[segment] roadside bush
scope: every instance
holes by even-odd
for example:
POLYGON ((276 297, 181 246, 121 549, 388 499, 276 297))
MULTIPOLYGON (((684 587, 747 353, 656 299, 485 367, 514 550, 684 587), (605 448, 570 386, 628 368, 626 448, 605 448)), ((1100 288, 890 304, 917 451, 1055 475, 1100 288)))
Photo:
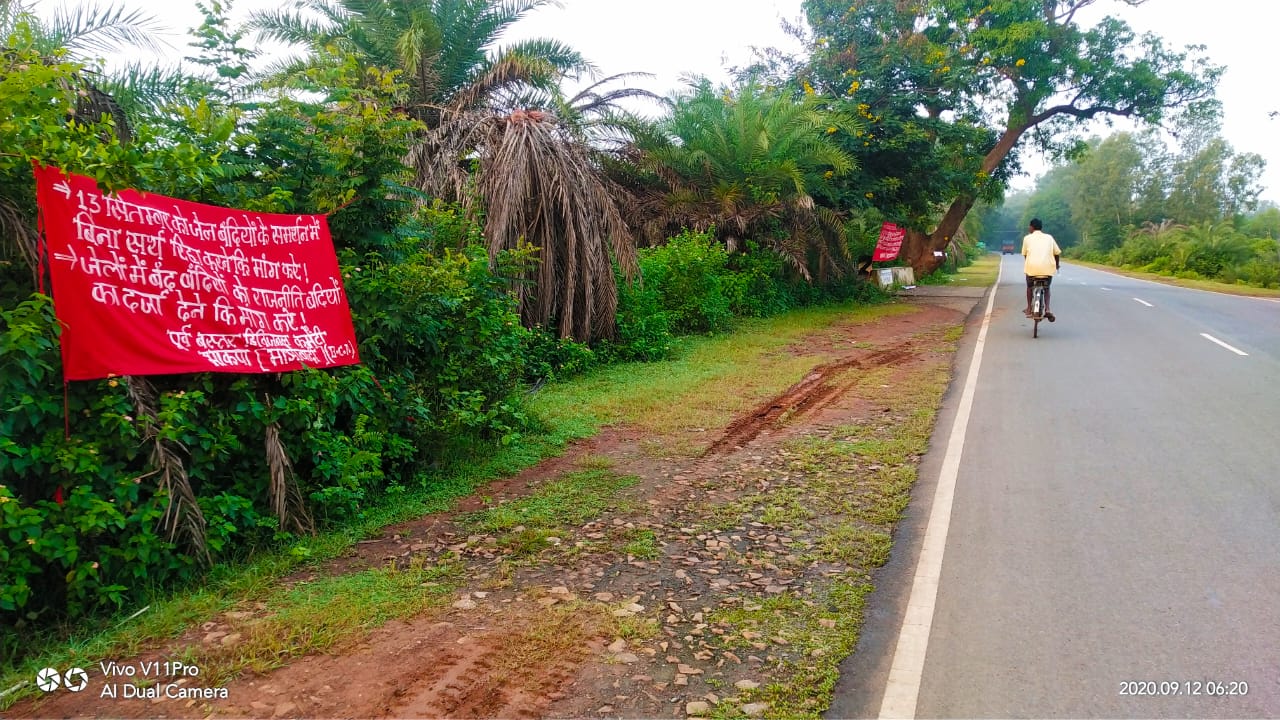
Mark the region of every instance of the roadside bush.
POLYGON ((522 353, 525 366, 524 380, 531 384, 548 381, 563 380, 582 373, 594 367, 601 361, 595 350, 586 344, 575 341, 570 338, 561 338, 545 328, 537 327, 527 333, 522 353))
POLYGON ((728 260, 724 286, 730 309, 736 317, 767 317, 781 313, 795 306, 796 300, 789 286, 800 279, 788 277, 788 269, 783 258, 772 251, 750 243, 746 252, 733 254, 728 260))
POLYGON ((667 315, 671 330, 677 334, 710 333, 729 329, 733 316, 725 287, 728 264, 728 253, 715 239, 713 232, 700 233, 686 230, 662 246, 640 251, 639 261, 644 285, 656 291, 659 308, 667 315))
POLYGON ((1280 286, 1280 263, 1259 258, 1255 258, 1242 265, 1239 269, 1239 278, 1248 284, 1264 288, 1272 288, 1280 286))
POLYGON ((619 299, 617 310, 615 339, 600 344, 600 354, 606 362, 626 362, 631 361, 652 362, 671 357, 674 340, 669 316, 662 308, 661 294, 652 280, 644 279, 628 283, 618 275, 619 299))
POLYGON ((411 396, 418 449, 431 454, 457 441, 481 436, 509 442, 517 436, 523 418, 510 398, 524 376, 526 349, 530 332, 521 326, 514 298, 507 290, 505 282, 492 272, 485 249, 472 246, 461 252, 446 250, 442 256, 408 252, 403 262, 389 263, 372 253, 359 260, 351 253, 343 253, 342 263, 362 358, 381 378, 395 378, 405 384, 407 400, 411 396))

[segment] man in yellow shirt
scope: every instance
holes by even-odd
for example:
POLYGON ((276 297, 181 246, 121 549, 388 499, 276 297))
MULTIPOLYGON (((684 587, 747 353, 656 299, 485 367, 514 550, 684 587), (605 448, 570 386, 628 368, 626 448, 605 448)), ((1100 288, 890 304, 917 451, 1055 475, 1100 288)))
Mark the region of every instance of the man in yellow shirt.
MULTIPOLYGON (((1060 267, 1061 250, 1052 236, 1042 231, 1042 221, 1036 217, 1030 221, 1029 234, 1024 237, 1022 247, 1022 254, 1025 258, 1024 267, 1027 283, 1027 305, 1025 311, 1027 317, 1032 317, 1032 287, 1033 277, 1049 277, 1048 286, 1060 267)), ((1055 322, 1055 316, 1049 311, 1050 291, 1046 285, 1044 296, 1045 308, 1045 318, 1051 322, 1055 322)))

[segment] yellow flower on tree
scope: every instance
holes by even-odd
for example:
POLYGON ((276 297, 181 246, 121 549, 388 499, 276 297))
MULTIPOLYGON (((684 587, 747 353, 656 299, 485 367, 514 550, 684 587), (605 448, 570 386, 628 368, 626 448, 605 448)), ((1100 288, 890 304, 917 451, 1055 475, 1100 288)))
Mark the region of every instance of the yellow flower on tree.
POLYGON ((1017 67, 1021 67, 1025 65, 1026 63, 1025 59, 1018 59, 1015 64, 1017 67))
POLYGON ((837 130, 838 128, 834 126, 830 126, 826 129, 827 134, 833 134, 838 131, 837 130))
POLYGON ((815 91, 811 84, 806 80, 803 83, 803 90, 806 95, 814 95, 815 91))

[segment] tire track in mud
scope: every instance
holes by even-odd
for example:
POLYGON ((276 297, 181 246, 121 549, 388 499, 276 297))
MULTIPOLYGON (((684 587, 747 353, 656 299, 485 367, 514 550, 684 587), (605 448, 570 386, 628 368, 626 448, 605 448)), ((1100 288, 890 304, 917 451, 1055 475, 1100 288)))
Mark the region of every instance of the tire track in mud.
POLYGON ((857 378, 839 383, 838 379, 849 370, 868 370, 910 360, 917 355, 912 342, 905 342, 861 356, 845 358, 819 366, 798 382, 779 395, 758 405, 755 409, 735 420, 729 425, 719 439, 712 443, 703 454, 704 458, 725 454, 749 443, 761 435, 778 429, 785 421, 817 411, 832 403, 857 384, 857 378))
POLYGON ((586 659, 587 651, 567 653, 549 664, 540 663, 515 669, 504 667, 503 654, 507 651, 500 636, 478 638, 475 642, 449 649, 441 656, 434 658, 435 666, 420 679, 398 691, 382 705, 378 717, 391 718, 413 717, 430 718, 537 718, 553 701, 552 693, 571 680, 575 669, 586 659))

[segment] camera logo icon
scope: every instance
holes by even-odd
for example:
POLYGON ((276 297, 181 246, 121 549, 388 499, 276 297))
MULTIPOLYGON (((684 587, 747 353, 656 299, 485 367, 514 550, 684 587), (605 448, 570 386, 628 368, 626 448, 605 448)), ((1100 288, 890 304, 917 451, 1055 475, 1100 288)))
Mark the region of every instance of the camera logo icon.
POLYGON ((79 692, 85 689, 90 681, 86 671, 78 667, 70 669, 64 675, 55 668, 48 667, 40 670, 36 676, 37 687, 44 692, 54 692, 61 686, 72 692, 79 692))
POLYGON ((87 673, 84 669, 77 667, 69 670, 63 675, 63 684, 66 689, 72 692, 79 692, 83 690, 87 687, 89 680, 87 673))
POLYGON ((37 674, 36 682, 39 689, 45 692, 52 692, 58 689, 61 684, 61 676, 57 669, 53 668, 45 668, 40 670, 37 674))

